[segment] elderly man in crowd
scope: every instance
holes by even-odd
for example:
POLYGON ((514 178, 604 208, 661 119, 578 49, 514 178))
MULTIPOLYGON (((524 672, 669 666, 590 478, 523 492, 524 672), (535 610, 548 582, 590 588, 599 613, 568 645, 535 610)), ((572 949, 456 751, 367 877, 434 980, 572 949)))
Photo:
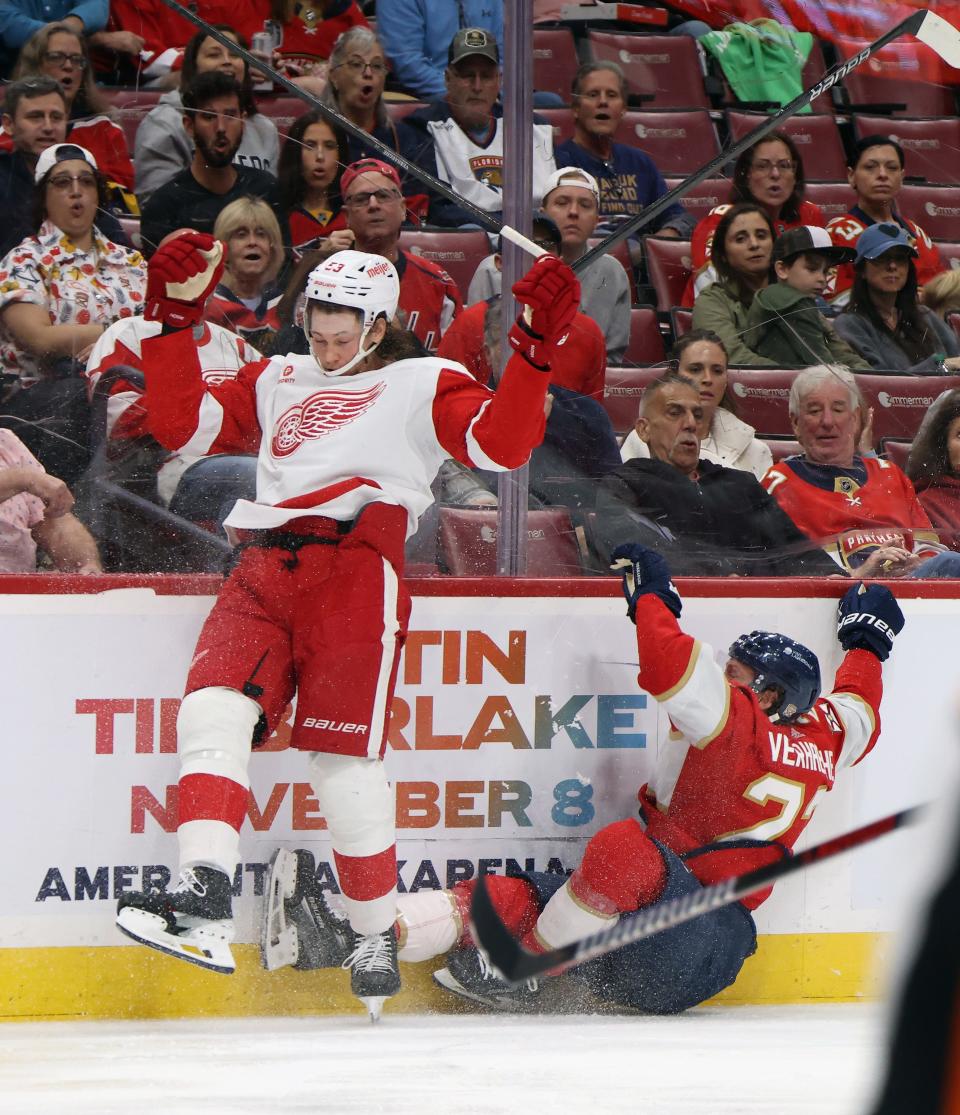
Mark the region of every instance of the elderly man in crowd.
MULTIPOLYGON (((484 211, 498 214, 502 209, 502 188, 504 175, 502 108, 497 103, 501 89, 500 53, 495 37, 485 29, 469 28, 459 31, 451 41, 445 75, 446 98, 407 115, 398 128, 403 155, 436 177, 450 185, 459 195, 484 211)), ((536 200, 544 195, 547 177, 555 168, 551 125, 536 118, 533 127, 533 195, 536 200)), ((429 223, 456 227, 471 223, 468 211, 436 194, 430 194, 429 223)))
POLYGON ((826 575, 837 571, 830 561, 771 499, 752 472, 724 467, 700 458, 701 404, 697 382, 672 371, 646 387, 636 430, 649 449, 650 459, 633 458, 603 477, 597 495, 595 541, 604 560, 622 543, 643 543, 668 558, 673 573, 684 575, 826 575))
MULTIPOLYGON (((937 248, 923 229, 899 213, 896 202, 905 179, 905 160, 903 148, 893 138, 882 135, 868 135, 858 141, 847 169, 848 182, 856 195, 856 202, 846 214, 832 219, 826 226, 835 245, 842 248, 855 248, 861 234, 867 227, 879 223, 895 223, 907 230, 916 241, 917 258, 916 263, 918 282, 921 286, 946 268, 937 248)), ((847 305, 854 276, 853 265, 846 264, 839 266, 836 278, 827 296, 836 307, 841 308, 847 305)))
POLYGON ((857 440, 862 422, 862 404, 854 375, 843 367, 819 366, 803 370, 792 383, 789 399, 790 418, 803 452, 778 463, 768 471, 763 484, 772 497, 806 535, 818 541, 839 567, 859 577, 960 577, 960 554, 948 552, 941 544, 906 475, 892 462, 857 453, 857 440))

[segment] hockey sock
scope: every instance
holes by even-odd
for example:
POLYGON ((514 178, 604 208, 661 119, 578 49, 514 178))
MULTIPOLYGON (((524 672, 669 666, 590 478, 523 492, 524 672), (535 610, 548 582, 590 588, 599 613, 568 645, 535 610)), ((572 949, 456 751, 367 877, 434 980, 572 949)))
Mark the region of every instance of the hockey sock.
POLYGON ((409 963, 430 959, 446 952, 456 944, 463 932, 463 920, 461 910, 454 894, 450 891, 423 891, 412 894, 398 895, 399 911, 397 921, 399 959, 409 963))

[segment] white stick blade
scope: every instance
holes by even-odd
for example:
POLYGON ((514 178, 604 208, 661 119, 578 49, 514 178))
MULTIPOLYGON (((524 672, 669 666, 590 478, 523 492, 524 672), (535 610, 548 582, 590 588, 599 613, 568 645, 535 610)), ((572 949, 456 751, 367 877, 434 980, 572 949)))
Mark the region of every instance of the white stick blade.
POLYGON ((945 19, 931 11, 927 11, 921 24, 914 34, 916 38, 930 47, 951 67, 960 69, 960 31, 945 19))

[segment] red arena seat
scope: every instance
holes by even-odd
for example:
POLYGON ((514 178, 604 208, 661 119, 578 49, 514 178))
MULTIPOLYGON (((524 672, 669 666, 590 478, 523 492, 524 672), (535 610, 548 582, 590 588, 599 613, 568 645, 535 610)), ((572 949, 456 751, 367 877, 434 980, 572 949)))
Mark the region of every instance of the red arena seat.
POLYGON ((670 316, 671 329, 675 340, 679 340, 683 336, 691 331, 693 327, 692 320, 692 309, 674 307, 669 310, 670 316))
POLYGON ((806 184, 805 199, 819 206, 823 213, 825 222, 847 213, 856 200, 856 195, 845 180, 836 182, 815 182, 806 184))
MULTIPOLYGON (((441 566, 447 573, 463 576, 494 576, 497 569, 497 513, 495 509, 467 509, 444 506, 439 509, 438 544, 441 566)), ((531 576, 550 577, 580 576, 583 572, 580 557, 580 550, 569 512, 561 507, 547 510, 529 511, 527 521, 527 574, 531 576)))
MULTIPOLYGON (((835 119, 829 115, 806 114, 794 116, 782 122, 777 128, 793 140, 801 156, 807 180, 832 180, 843 179, 846 174, 847 160, 840 134, 835 119)), ((731 111, 727 111, 727 118, 731 139, 737 142, 764 120, 766 114, 731 111)))
POLYGON ((882 444, 882 455, 895 464, 901 469, 905 471, 907 463, 912 446, 912 442, 908 441, 893 439, 885 439, 882 444))
MULTIPOLYGON (((730 186, 729 179, 717 177, 705 179, 687 191, 678 201, 685 211, 698 221, 708 214, 714 207, 729 202, 730 186)), ((671 190, 683 180, 678 177, 665 177, 666 184, 671 190)))
POLYGON ((489 239, 483 230, 447 231, 427 231, 420 229, 404 229, 400 235, 400 246, 411 253, 433 261, 446 269, 456 283, 465 300, 470 282, 480 261, 490 253, 489 239))
POLYGON ((960 241, 960 194, 955 187, 916 185, 904 185, 896 201, 902 214, 916 223, 934 240, 960 241))
POLYGON ((682 176, 693 172, 718 155, 721 149, 715 125, 707 112, 702 110, 627 111, 614 137, 616 141, 637 147, 650 157, 663 175, 682 176))
POLYGON ((856 138, 868 135, 888 135, 904 149, 907 173, 912 177, 920 177, 933 184, 955 184, 960 182, 960 119, 955 116, 943 118, 910 119, 899 117, 892 120, 888 117, 858 114, 853 117, 856 138))
POLYGON ((651 364, 663 361, 665 356, 663 337, 660 328, 656 309, 651 306, 634 306, 630 312, 630 335, 628 345, 624 355, 625 361, 632 364, 651 364))
POLYGON ((281 137, 285 137, 290 127, 294 121, 309 110, 308 104, 302 99, 292 96, 268 96, 257 98, 257 108, 275 124, 281 137))
MULTIPOLYGON (((915 117, 938 117, 955 115, 957 106, 952 88, 922 80, 910 80, 905 75, 918 73, 923 65, 922 53, 932 54, 929 48, 912 40, 902 39, 889 44, 874 54, 866 64, 856 68, 844 77, 843 84, 848 104, 859 107, 873 104, 900 105, 905 106, 895 110, 898 114, 915 117)), ((848 59, 864 48, 865 42, 837 39, 836 44, 839 57, 848 59)))
POLYGON ((387 112, 390 118, 395 124, 411 113, 425 106, 423 102, 407 99, 396 101, 389 101, 385 99, 384 101, 387 112))
POLYGON ((105 90, 112 105, 112 116, 122 129, 130 152, 133 153, 137 129, 141 121, 156 105, 161 94, 155 91, 132 89, 105 90))
POLYGON ((623 34, 590 30, 586 36, 593 61, 616 61, 625 71, 630 96, 641 97, 645 108, 711 108, 704 88, 702 63, 695 40, 688 36, 679 36, 623 34))
POLYGON ((766 438, 762 439, 770 450, 775 464, 787 457, 799 454, 803 451, 799 442, 795 440, 787 438, 766 438))
MULTIPOLYGON (((810 89, 826 73, 827 67, 820 41, 814 38, 808 57, 801 74, 801 84, 804 89, 810 89)), ((830 89, 816 98, 811 104, 812 113, 833 113, 835 108, 830 89)))
POLYGON ((689 241, 648 237, 644 242, 648 277, 655 290, 659 309, 666 311, 679 304, 691 272, 691 246, 689 241))
POLYGON ((944 262, 950 269, 955 270, 960 269, 960 242, 954 241, 938 241, 936 246, 944 262))
POLYGON ((770 436, 793 437, 793 429, 790 421, 788 405, 790 386, 798 371, 789 369, 731 368, 728 374, 739 417, 754 427, 760 437, 770 436))
POLYGON ((635 368, 607 368, 604 387, 603 406, 618 437, 622 436, 634 427, 638 415, 640 402, 644 391, 649 383, 663 375, 666 367, 662 366, 657 367, 635 368))
POLYGON ((960 387, 960 377, 941 377, 887 376, 857 373, 857 381, 866 402, 874 411, 874 438, 881 441, 886 438, 912 440, 915 435, 928 408, 942 392, 960 387))
POLYGON ((573 114, 571 108, 538 108, 535 113, 551 124, 552 128, 554 147, 572 138, 574 131, 573 114))
POLYGON ((533 84, 535 90, 556 93, 569 103, 571 96, 571 83, 579 65, 573 34, 569 28, 546 29, 533 28, 533 84))

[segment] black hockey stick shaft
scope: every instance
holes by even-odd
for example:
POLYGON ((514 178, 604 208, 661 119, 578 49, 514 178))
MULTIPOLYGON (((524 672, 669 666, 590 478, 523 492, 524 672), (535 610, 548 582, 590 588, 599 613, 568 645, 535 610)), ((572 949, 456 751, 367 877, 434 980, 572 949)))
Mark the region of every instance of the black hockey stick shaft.
POLYGON ((334 124, 377 153, 378 157, 410 175, 468 213, 473 221, 489 231, 502 235, 536 257, 545 253, 543 249, 515 230, 461 196, 446 183, 438 179, 359 127, 334 108, 321 102, 314 94, 298 85, 254 55, 226 34, 175 0, 162 0, 168 7, 245 61, 251 68, 270 75, 274 82, 322 114, 327 121, 334 124))
POLYGON ((681 897, 651 906, 607 929, 567 945, 539 954, 532 953, 523 948, 504 925, 496 911, 483 877, 478 880, 471 902, 471 926, 474 940, 508 983, 515 984, 534 977, 572 967, 741 900, 787 876, 853 848, 866 844, 908 823, 922 811, 922 807, 912 807, 898 812, 807 849, 790 857, 681 897))
POLYGON ((960 49, 960 35, 953 26, 930 11, 918 11, 868 45, 856 55, 831 69, 814 85, 764 120, 740 140, 675 186, 632 218, 619 225, 616 230, 596 244, 577 260, 574 269, 579 271, 624 240, 649 224, 693 187, 725 166, 784 121, 808 105, 887 44, 905 34, 915 35, 930 46, 951 65, 958 66, 957 53, 960 49), (943 43, 952 35, 955 41, 943 43))

